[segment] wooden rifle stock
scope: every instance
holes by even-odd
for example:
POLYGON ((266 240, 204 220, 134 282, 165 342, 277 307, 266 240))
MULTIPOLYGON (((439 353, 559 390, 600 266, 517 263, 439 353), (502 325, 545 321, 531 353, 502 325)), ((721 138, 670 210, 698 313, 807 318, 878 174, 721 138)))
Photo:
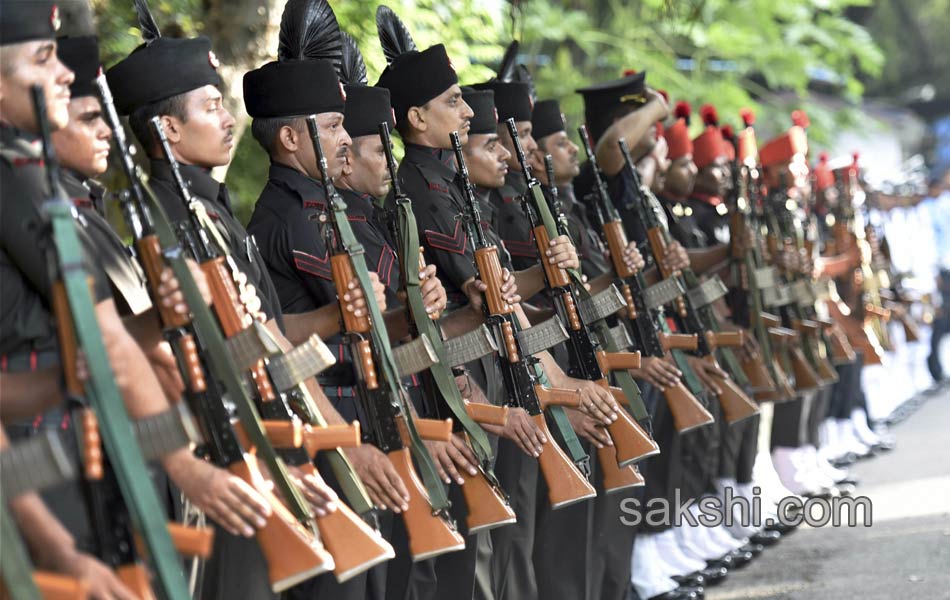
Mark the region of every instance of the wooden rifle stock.
POLYGON ((800 334, 804 344, 808 344, 811 350, 814 361, 813 366, 817 373, 822 384, 832 384, 838 382, 838 375, 828 359, 822 354, 821 350, 820 325, 815 321, 807 319, 796 319, 792 321, 793 328, 800 334))
POLYGON ((509 409, 507 406, 497 406, 490 404, 480 403, 464 400, 466 411, 471 418, 478 423, 484 425, 488 425, 505 426, 507 422, 509 409))
MULTIPOLYGON (((715 375, 711 375, 720 389, 718 396, 727 424, 732 424, 753 416, 759 413, 758 407, 745 393, 732 378, 715 375)), ((714 354, 710 354, 703 359, 713 364, 717 363, 714 354)))
POLYGON ((608 494, 634 487, 643 486, 645 482, 634 465, 619 466, 617 447, 613 446, 605 446, 597 449, 598 463, 601 469, 603 489, 604 493, 608 494))
POLYGON ((516 515, 510 505, 494 486, 490 484, 483 473, 479 472, 474 475, 469 474, 467 470, 459 470, 463 481, 461 487, 468 511, 466 522, 469 535, 479 531, 485 531, 518 521, 516 515))
POLYGON ((541 431, 547 440, 538 459, 539 465, 548 487, 549 502, 553 510, 561 508, 587 499, 596 496, 596 491, 568 458, 560 447, 555 443, 542 413, 530 417, 541 431))
POLYGON ((245 460, 236 462, 228 467, 230 471, 263 494, 270 504, 272 511, 264 526, 256 531, 255 536, 267 563, 270 584, 274 592, 279 593, 305 580, 327 571, 334 560, 312 534, 303 527, 273 493, 261 488, 262 477, 253 454, 245 454, 245 460))
POLYGON ((606 427, 613 441, 616 458, 616 462, 619 467, 630 466, 644 458, 660 453, 659 446, 630 414, 626 409, 628 405, 628 400, 622 389, 608 385, 607 388, 621 408, 618 412, 618 420, 606 427))
POLYGON ((740 359, 740 364, 743 371, 750 382, 753 394, 757 398, 763 393, 776 391, 777 386, 770 373, 761 355, 757 353, 754 355, 740 359))
POLYGON ((414 561, 419 561, 464 548, 465 544, 464 539, 441 518, 432 514, 428 497, 413 466, 410 451, 406 446, 388 453, 387 457, 405 484, 410 496, 407 509, 402 515, 409 539, 410 552, 414 561))
MULTIPOLYGON (((33 579, 43 600, 85 600, 89 597, 90 587, 87 581, 58 573, 35 571, 33 575, 33 579)), ((0 589, 0 596, 6 597, 6 590, 0 589)))
MULTIPOLYGON (((320 535, 328 551, 334 558, 334 574, 337 581, 342 583, 362 572, 395 556, 394 548, 343 502, 337 502, 335 511, 315 518, 320 535)), ((311 463, 299 466, 305 473, 319 475, 316 469, 311 463)), ((333 427, 340 427, 352 431, 351 426, 338 426, 333 427)))
POLYGON ((853 362, 857 358, 853 348, 849 342, 847 337, 838 323, 830 319, 819 319, 818 321, 823 329, 828 343, 829 353, 831 357, 832 363, 836 365, 849 363, 853 362))
POLYGON ((664 352, 668 352, 673 349, 691 351, 695 351, 698 347, 698 338, 697 334, 678 334, 661 332, 657 334, 662 348, 664 352))
POLYGON ((679 434, 714 422, 714 418, 702 404, 680 381, 676 385, 663 389, 663 394, 672 414, 675 428, 679 434))

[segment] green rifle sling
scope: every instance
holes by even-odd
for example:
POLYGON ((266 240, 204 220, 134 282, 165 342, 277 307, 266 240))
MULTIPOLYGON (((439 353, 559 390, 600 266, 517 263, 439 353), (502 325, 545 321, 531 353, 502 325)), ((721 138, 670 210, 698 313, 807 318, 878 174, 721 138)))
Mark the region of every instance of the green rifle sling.
POLYGON ((346 214, 346 204, 337 196, 329 198, 329 207, 336 231, 340 237, 339 241, 353 260, 351 262, 360 287, 369 300, 366 305, 372 325, 371 332, 373 346, 378 349, 382 383, 386 386, 391 402, 398 403, 398 408, 404 417, 410 441, 409 447, 427 492, 432 509, 437 512, 444 512, 450 505, 444 486, 439 476, 433 461, 416 429, 405 391, 400 380, 382 314, 377 304, 372 301, 372 288, 362 246, 353 232, 346 214))
POLYGON ((176 600, 186 600, 190 597, 182 571, 181 561, 172 544, 163 510, 150 478, 146 464, 135 438, 132 425, 108 360, 82 260, 83 253, 73 217, 75 209, 61 197, 44 204, 44 210, 51 223, 57 262, 66 293, 79 346, 83 350, 89 375, 85 390, 99 421, 103 444, 130 512, 134 527, 144 542, 147 557, 167 597, 176 600))
POLYGON ((33 577, 33 568, 26 548, 15 524, 7 508, 6 498, 0 497, 0 541, 3 551, 3 559, 0 563, 0 578, 5 589, 11 600, 40 600, 41 596, 33 577))
POLYGON ((440 361, 429 368, 438 389, 453 415, 467 434, 474 452, 484 470, 490 474, 493 457, 489 440, 483 429, 469 416, 455 382, 450 366, 443 362, 445 355, 443 340, 439 329, 426 312, 420 288, 420 280, 412 275, 419 269, 419 240, 415 217, 408 197, 396 200, 400 241, 400 266, 404 275, 407 299, 413 321, 419 333, 427 335, 440 361))

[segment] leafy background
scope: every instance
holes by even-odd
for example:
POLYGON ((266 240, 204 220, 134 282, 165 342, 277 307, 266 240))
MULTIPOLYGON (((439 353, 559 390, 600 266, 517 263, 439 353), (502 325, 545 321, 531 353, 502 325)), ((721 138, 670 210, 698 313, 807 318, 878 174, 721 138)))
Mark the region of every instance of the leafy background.
MULTIPOLYGON (((737 124, 739 109, 747 106, 756 109, 761 139, 788 127, 790 110, 804 107, 812 121, 809 136, 818 146, 828 142, 839 127, 872 126, 860 109, 867 86, 878 86, 878 93, 890 91, 882 81, 899 87, 902 63, 906 69, 914 50, 896 40, 905 32, 870 9, 892 10, 910 0, 893 0, 873 5, 867 0, 555 0, 398 0, 388 3, 407 24, 419 47, 444 42, 464 84, 489 78, 509 41, 516 38, 522 42, 521 60, 533 73, 540 98, 559 98, 570 123, 581 122, 582 100, 573 90, 587 84, 620 76, 625 69, 647 70, 649 85, 667 90, 672 99, 692 102, 696 114, 701 103, 714 102, 723 121, 737 124), (813 101, 814 92, 821 92, 822 102, 813 101), (892 51, 886 61, 882 47, 892 51)), ((240 98, 240 78, 245 71, 271 59, 276 50, 276 33, 284 0, 151 0, 152 9, 165 35, 209 35, 223 66, 224 86, 242 133, 247 121, 240 98)), ((105 65, 110 65, 140 43, 130 0, 92 0, 91 5, 103 46, 105 65)), ((241 212, 246 218, 266 178, 267 159, 249 135, 242 138, 225 178, 241 212)), ((375 31, 376 2, 331 0, 340 25, 357 39, 366 59, 371 83, 385 65, 375 31)), ((948 0, 922 1, 935 21, 949 19, 933 5, 946 5, 948 0)), ((933 61, 941 62, 945 53, 934 53, 933 61)), ((692 124, 697 131, 701 126, 697 117, 692 124)))

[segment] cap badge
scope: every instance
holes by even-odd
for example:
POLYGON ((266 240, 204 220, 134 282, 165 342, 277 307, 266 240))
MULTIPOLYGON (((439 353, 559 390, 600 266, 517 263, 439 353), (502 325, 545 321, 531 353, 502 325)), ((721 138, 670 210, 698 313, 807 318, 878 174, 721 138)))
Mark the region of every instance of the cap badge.
POLYGON ((61 26, 61 22, 59 9, 58 5, 54 4, 51 9, 50 18, 50 25, 54 31, 58 31, 61 26))
POLYGON ((208 55, 208 61, 211 67, 215 69, 219 69, 220 63, 218 59, 213 51, 209 50, 208 55))

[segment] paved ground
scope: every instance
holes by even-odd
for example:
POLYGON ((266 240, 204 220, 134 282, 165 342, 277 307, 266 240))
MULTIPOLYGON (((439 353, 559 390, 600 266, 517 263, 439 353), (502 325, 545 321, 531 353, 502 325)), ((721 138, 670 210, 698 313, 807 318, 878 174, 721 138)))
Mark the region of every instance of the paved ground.
POLYGON ((731 574, 723 585, 706 591, 709 600, 753 599, 779 599, 783 600, 830 599, 905 600, 931 598, 950 599, 950 388, 944 387, 942 391, 925 401, 915 413, 892 429, 898 444, 895 451, 856 465, 854 471, 862 479, 855 495, 866 495, 873 504, 873 522, 870 527, 809 529, 802 527, 745 569, 731 574))

